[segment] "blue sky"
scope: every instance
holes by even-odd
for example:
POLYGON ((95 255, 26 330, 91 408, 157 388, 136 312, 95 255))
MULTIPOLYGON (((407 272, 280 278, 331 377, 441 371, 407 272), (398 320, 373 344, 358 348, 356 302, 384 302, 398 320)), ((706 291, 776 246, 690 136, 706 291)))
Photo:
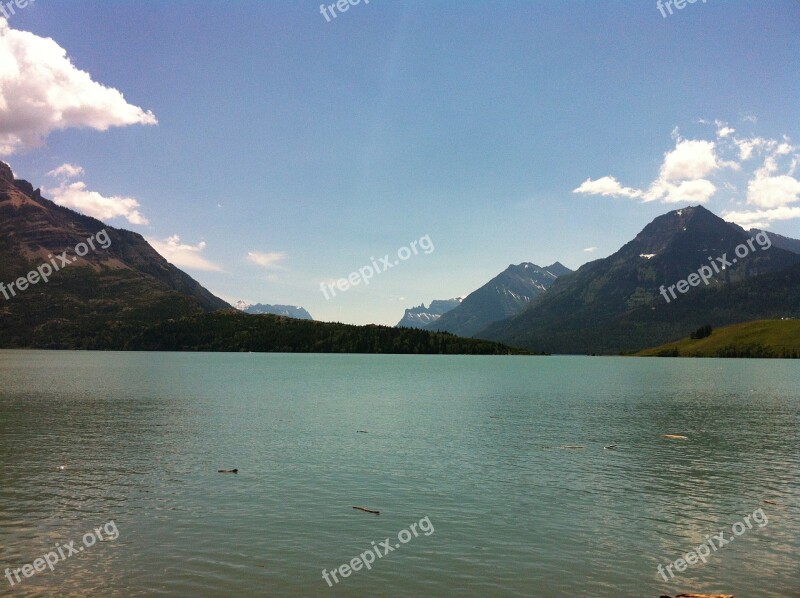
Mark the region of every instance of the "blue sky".
POLYGON ((799 237, 800 51, 800 1, 698 1, 664 18, 654 2, 360 2, 328 23, 316 2, 149 2, 38 0, 8 18, 0 53, 0 89, 8 107, 0 106, 0 157, 52 198, 145 235, 167 257, 225 300, 302 305, 318 320, 395 324, 407 306, 467 294, 513 263, 559 261, 572 268, 614 252, 660 213, 700 203, 745 225, 759 225, 789 236, 799 237), (435 248, 326 301, 319 283, 340 278, 427 235, 435 248), (71 72, 77 109, 24 112, 52 84, 37 85, 37 61, 71 72), (38 38, 51 38, 71 62, 66 67, 53 50, 40 49, 38 38), (114 98, 75 74, 125 94, 114 98), (1 64, 27 60, 18 72, 1 64))

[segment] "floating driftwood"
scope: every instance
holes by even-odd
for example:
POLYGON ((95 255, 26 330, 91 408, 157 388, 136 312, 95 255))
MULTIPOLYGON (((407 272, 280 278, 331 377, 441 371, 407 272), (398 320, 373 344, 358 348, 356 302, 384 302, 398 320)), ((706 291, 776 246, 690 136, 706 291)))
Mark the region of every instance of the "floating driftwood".
POLYGON ((238 474, 238 468, 234 469, 226 470, 218 470, 218 474, 219 473, 238 474))
MULTIPOLYGON (((687 594, 683 593, 675 596, 675 598, 734 598, 734 595, 726 594, 699 594, 693 593, 687 594)), ((659 598, 673 598, 667 595, 663 595, 659 598)))
MULTIPOLYGON (((672 434, 663 434, 662 436, 663 438, 681 440, 685 440, 689 438, 687 436, 672 434)), ((695 595, 698 596, 703 596, 701 595, 695 595)))
POLYGON ((774 501, 765 499, 763 502, 767 504, 773 505, 777 505, 778 504, 774 501))
POLYGON ((380 515, 380 511, 370 509, 362 507, 354 506, 353 509, 358 510, 365 512, 370 513, 377 515, 380 515))

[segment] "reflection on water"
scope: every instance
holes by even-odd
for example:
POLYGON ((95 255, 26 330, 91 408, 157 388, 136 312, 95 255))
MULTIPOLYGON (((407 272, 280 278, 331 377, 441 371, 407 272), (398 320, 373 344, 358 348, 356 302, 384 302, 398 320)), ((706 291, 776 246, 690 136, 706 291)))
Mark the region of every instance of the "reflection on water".
MULTIPOLYGON (((146 354, 0 351, 0 570, 19 567, 113 519, 120 537, 98 544, 13 588, 13 596, 250 595, 311 596, 315 595, 654 596, 684 592, 722 592, 745 596, 800 596, 796 576, 800 564, 799 481, 800 366, 796 363, 746 360, 655 360, 612 358, 517 358, 416 356, 146 354), (392 536, 425 516, 435 523, 437 533, 415 540, 330 589, 320 574, 349 561, 375 541, 392 536), (761 507, 769 519, 666 584, 656 571, 761 507), (382 511, 379 517, 352 510, 356 504, 382 511), (666 440, 662 434, 686 435, 688 440, 666 440), (236 466, 238 475, 216 473, 236 466)), ((0 577, 0 596, 12 592, 6 579, 0 577)))

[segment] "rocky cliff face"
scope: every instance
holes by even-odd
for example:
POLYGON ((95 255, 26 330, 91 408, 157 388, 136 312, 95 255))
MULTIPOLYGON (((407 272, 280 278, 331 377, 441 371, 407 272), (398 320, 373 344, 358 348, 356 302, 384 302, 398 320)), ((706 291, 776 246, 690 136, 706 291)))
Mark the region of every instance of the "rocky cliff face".
POLYGON ((282 316, 296 319, 313 320, 311 314, 304 308, 300 306, 278 305, 262 304, 258 303, 253 305, 246 305, 240 309, 246 313, 254 315, 263 314, 269 314, 282 316))
POLYGON ((457 298, 446 300, 433 300, 428 308, 423 304, 417 307, 410 308, 405 310, 405 314, 396 327, 413 328, 422 328, 438 320, 441 316, 455 308, 461 303, 462 298, 457 298))

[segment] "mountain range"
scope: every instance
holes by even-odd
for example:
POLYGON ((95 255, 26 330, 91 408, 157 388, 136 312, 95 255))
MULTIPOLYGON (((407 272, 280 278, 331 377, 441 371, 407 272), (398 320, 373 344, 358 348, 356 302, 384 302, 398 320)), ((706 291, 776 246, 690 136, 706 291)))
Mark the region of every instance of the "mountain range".
MULTIPOLYGON (((800 240, 783 236, 773 232, 768 232, 768 234, 774 246, 791 252, 800 254, 800 240)), ((763 232, 767 232, 760 229, 754 229, 750 229, 749 233, 752 237, 763 232)))
POLYGON ((235 305, 236 309, 248 314, 254 315, 269 314, 305 320, 313 320, 311 314, 304 308, 299 306, 279 305, 272 305, 259 303, 250 305, 240 301, 235 305))
POLYGON ((467 339, 444 333, 373 326, 355 326, 311 321, 311 315, 301 307, 260 305, 248 306, 251 311, 279 310, 295 317, 268 314, 253 315, 237 311, 159 255, 140 234, 114 228, 45 199, 28 181, 15 179, 9 166, 0 161, 0 348, 88 349, 206 351, 353 352, 382 353, 518 354, 526 352, 478 339, 467 339))
POLYGON ((436 321, 444 314, 457 307, 462 302, 463 298, 456 298, 445 300, 433 300, 428 308, 425 307, 424 303, 416 307, 406 309, 403 317, 395 327, 416 328, 423 328, 436 321))
POLYGON ((746 244, 753 237, 742 228, 723 220, 700 205, 670 212, 655 219, 631 241, 609 257, 585 264, 574 273, 561 277, 523 313, 485 327, 474 336, 529 349, 551 353, 584 353, 613 354, 637 350, 683 337, 703 325, 721 326, 754 319, 769 319, 800 316, 800 255, 774 245, 765 248, 753 242, 751 251, 746 244), (706 285, 693 286, 673 299, 662 291, 713 263, 721 269, 706 285), (736 250, 742 244, 748 249, 746 257, 736 258, 736 250))
POLYGON ((237 350, 510 353, 513 346, 535 353, 578 353, 613 354, 633 352, 686 337, 691 332, 705 326, 718 327, 756 320, 800 317, 800 241, 754 229, 749 231, 723 220, 701 206, 683 208, 658 217, 613 255, 587 263, 574 272, 557 262, 544 268, 530 262, 511 266, 462 300, 441 300, 407 310, 399 328, 352 327, 311 321, 311 316, 304 308, 280 305, 238 306, 249 313, 238 312, 158 254, 141 235, 109 226, 49 201, 27 181, 15 179, 10 168, 0 161, 0 348, 120 349, 237 350), (457 339, 456 335, 483 340, 457 339))
POLYGON ((477 290, 471 293, 456 307, 425 327, 430 330, 446 331, 461 336, 472 336, 494 322, 506 319, 520 313, 530 306, 531 302, 549 288, 558 277, 571 273, 570 269, 557 262, 544 268, 532 263, 524 263, 512 265, 477 290))

